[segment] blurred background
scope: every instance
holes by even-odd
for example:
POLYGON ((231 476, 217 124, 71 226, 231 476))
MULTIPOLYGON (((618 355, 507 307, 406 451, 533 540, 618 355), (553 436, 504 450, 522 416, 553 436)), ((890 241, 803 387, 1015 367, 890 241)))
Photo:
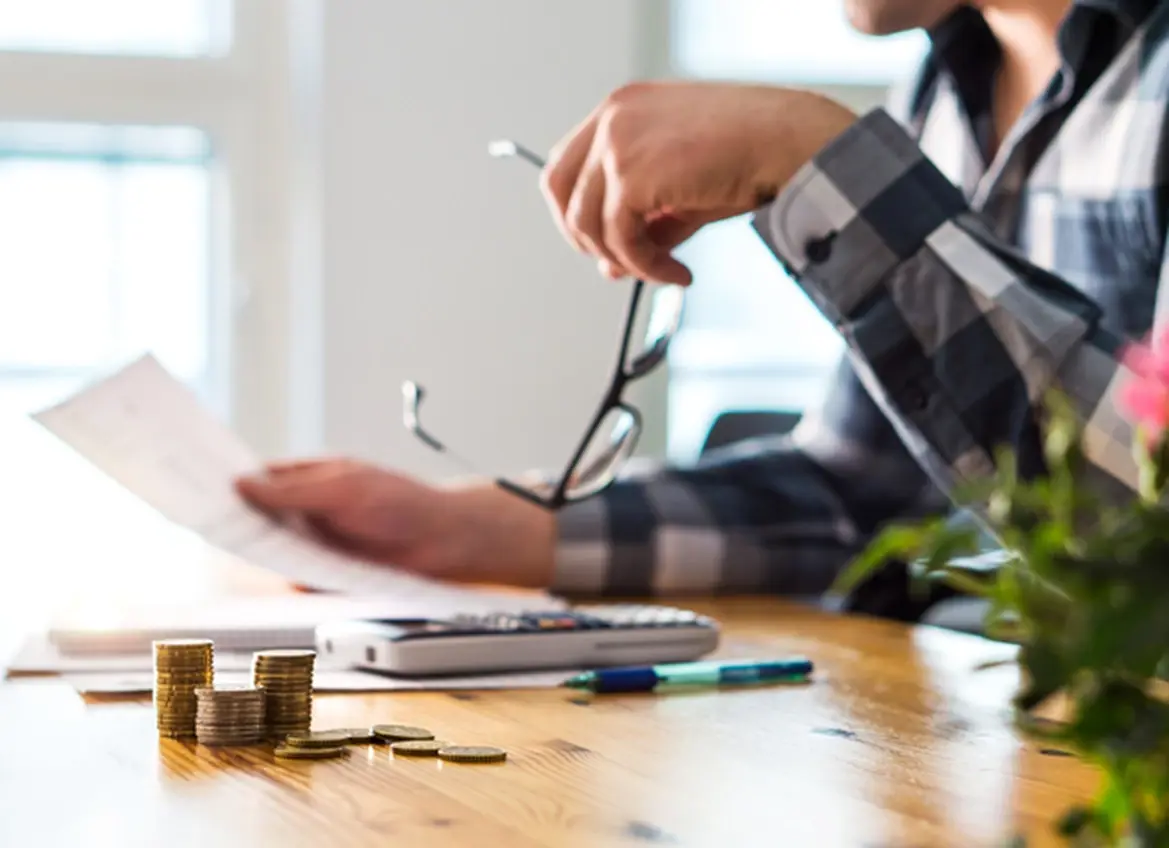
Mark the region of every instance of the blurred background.
MULTIPOLYGON (((613 358, 629 283, 610 284, 560 240, 545 211, 533 168, 487 156, 487 142, 506 136, 544 152, 613 88, 632 79, 671 76, 757 80, 827 89, 860 110, 873 107, 922 54, 919 35, 875 41, 850 32, 837 0, 592 0, 586 3, 533 0, 0 0, 0 436, 26 421, 23 417, 148 349, 265 456, 323 452, 356 454, 434 478, 456 470, 415 443, 401 427, 399 384, 409 377, 428 387, 428 426, 489 471, 562 464, 603 389, 613 358)), ((683 249, 697 276, 669 368, 639 389, 648 424, 640 452, 685 461, 695 455, 715 415, 729 409, 798 409, 816 400, 840 343, 739 219, 709 229, 683 249)), ((30 458, 1 438, 0 472, 9 476, 30 458)))

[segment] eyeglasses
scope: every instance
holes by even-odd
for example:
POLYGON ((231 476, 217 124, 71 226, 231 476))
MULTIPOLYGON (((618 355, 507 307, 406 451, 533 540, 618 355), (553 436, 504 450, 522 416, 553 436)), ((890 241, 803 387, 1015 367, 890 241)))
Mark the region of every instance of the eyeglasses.
MULTIPOLYGON (((677 286, 654 286, 651 292, 644 280, 635 280, 626 312, 621 346, 609 387, 577 448, 559 478, 542 486, 531 487, 503 478, 494 480, 500 488, 551 511, 594 496, 612 484, 634 451, 643 428, 641 413, 623 399, 626 386, 655 370, 665 359, 669 345, 678 330, 683 312, 684 290, 677 286)), ((417 383, 409 381, 403 384, 404 424, 423 443, 474 472, 473 466, 424 429, 420 422, 420 410, 426 391, 417 383)), ((512 141, 498 141, 489 145, 489 153, 498 158, 519 158, 543 170, 546 161, 532 151, 512 141)))

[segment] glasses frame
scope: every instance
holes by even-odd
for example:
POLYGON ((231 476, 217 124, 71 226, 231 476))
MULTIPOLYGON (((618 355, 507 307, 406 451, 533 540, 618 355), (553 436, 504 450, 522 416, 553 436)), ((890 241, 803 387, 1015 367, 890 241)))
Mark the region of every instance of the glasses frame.
MULTIPOLYGON (((582 501, 601 493, 617 480, 617 471, 634 451, 643 430, 643 419, 640 411, 625 400, 625 391, 629 384, 654 371, 665 359, 666 351, 680 324, 682 311, 681 300, 670 327, 655 341, 655 347, 642 357, 631 367, 628 360, 639 309, 648 287, 643 279, 635 279, 625 315, 618 356, 608 386, 582 438, 550 491, 546 493, 505 478, 495 478, 493 482, 500 488, 529 502, 551 511, 556 511, 568 504, 582 501), (586 452, 608 415, 616 410, 630 415, 633 431, 621 445, 623 449, 607 477, 595 488, 579 492, 570 492, 571 484, 585 457, 586 452)), ((448 455, 470 470, 474 470, 471 464, 462 459, 421 425, 419 412, 427 392, 418 383, 408 381, 403 384, 405 426, 422 442, 435 451, 448 455)), ((547 162, 530 149, 511 141, 497 141, 488 146, 491 156, 520 158, 543 170, 547 162)))

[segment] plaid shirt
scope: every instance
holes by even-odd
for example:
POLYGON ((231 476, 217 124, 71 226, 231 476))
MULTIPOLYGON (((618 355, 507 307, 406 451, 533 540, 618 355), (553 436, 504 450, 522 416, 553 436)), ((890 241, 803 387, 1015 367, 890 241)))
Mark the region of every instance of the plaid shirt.
POLYGON ((733 445, 689 468, 662 467, 627 477, 599 496, 561 511, 555 588, 561 591, 618 594, 767 591, 802 594, 822 592, 879 527, 890 520, 943 512, 956 485, 990 474, 996 447, 1010 444, 1024 474, 1043 472, 1040 400, 1053 387, 1069 395, 1085 424, 1086 482, 1116 499, 1130 497, 1137 484, 1130 428, 1117 414, 1114 393, 1124 370, 1115 357, 1120 343, 1144 336, 1167 309, 1167 3, 1163 0, 1085 0, 1075 3, 1060 33, 1061 68, 1046 91, 1026 111, 990 162, 991 101, 998 46, 979 13, 963 6, 932 33, 932 52, 922 69, 885 109, 868 114, 818 154, 753 221, 758 234, 847 342, 847 353, 823 406, 807 412, 792 435, 733 445))

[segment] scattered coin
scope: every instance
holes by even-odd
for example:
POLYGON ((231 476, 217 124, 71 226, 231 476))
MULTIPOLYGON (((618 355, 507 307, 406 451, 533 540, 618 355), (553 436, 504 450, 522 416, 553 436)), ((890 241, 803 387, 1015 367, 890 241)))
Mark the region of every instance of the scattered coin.
POLYGON ((316 651, 312 649, 301 649, 292 648, 288 649, 272 649, 256 652, 253 660, 261 663, 273 660, 280 662, 289 661, 305 661, 311 665, 316 657, 316 651))
POLYGON ((438 757, 449 762, 471 763, 503 762, 506 758, 506 751, 499 748, 487 746, 444 746, 438 752, 438 757))
POLYGON ((199 688, 195 690, 197 705, 195 725, 196 737, 200 743, 209 746, 252 745, 261 742, 265 736, 265 694, 263 690, 248 686, 234 686, 220 685, 199 688))
POLYGON ((390 746, 392 751, 395 755, 418 756, 436 756, 440 750, 448 744, 444 741, 431 739, 432 740, 406 740, 394 742, 390 746))
POLYGON ((367 727, 365 728, 346 728, 338 731, 347 735, 349 744, 373 744, 382 741, 373 731, 372 728, 367 727))
POLYGON ((279 758, 298 759, 326 759, 346 756, 350 753, 350 749, 344 746, 322 747, 309 748, 286 745, 278 745, 274 750, 274 755, 279 758))
POLYGON ((265 719, 268 736, 281 741, 288 734, 309 732, 311 726, 313 678, 316 653, 312 650, 280 649, 253 653, 253 686, 264 689, 266 698, 265 719))
POLYGON ((205 639, 175 639, 171 640, 157 640, 152 643, 154 676, 153 701, 156 713, 156 727, 161 736, 175 738, 191 738, 196 736, 197 701, 195 693, 197 689, 211 685, 213 678, 213 642, 205 639))
POLYGON ((429 740, 434 738, 434 734, 425 728, 395 724, 380 724, 372 726, 372 731, 381 739, 392 742, 411 740, 429 740))
POLYGON ((348 744, 350 739, 347 731, 335 730, 329 731, 319 731, 303 733, 292 733, 285 737, 284 744, 289 746, 305 748, 328 748, 348 744))

